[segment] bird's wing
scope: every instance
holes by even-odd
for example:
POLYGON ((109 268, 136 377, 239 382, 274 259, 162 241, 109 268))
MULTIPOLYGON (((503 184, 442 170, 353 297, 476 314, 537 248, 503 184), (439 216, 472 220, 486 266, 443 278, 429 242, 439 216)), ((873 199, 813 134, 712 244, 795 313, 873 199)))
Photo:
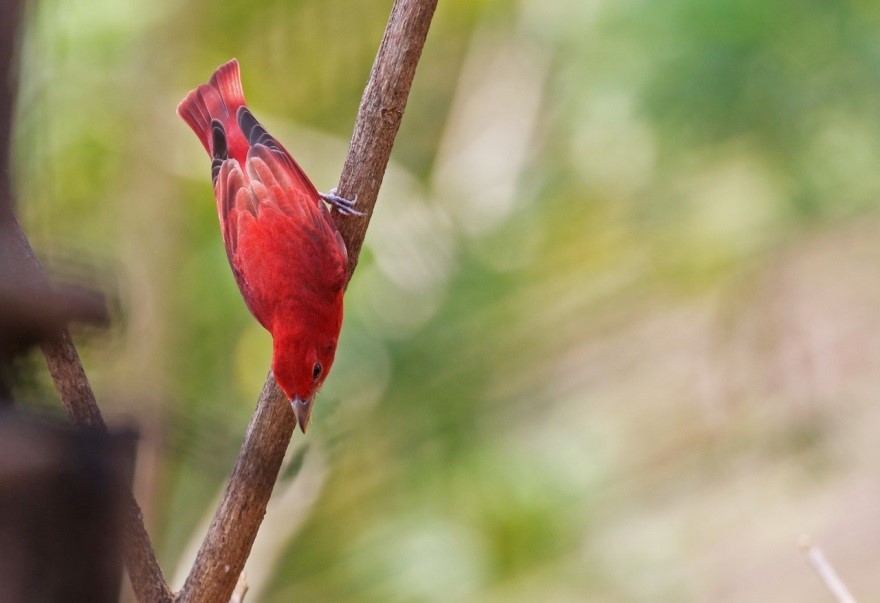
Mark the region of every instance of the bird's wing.
POLYGON ((216 172, 215 191, 227 255, 238 285, 252 313, 267 327, 272 318, 265 313, 268 308, 278 307, 280 298, 306 283, 333 293, 344 287, 347 275, 347 256, 345 246, 324 203, 318 198, 316 203, 303 187, 302 181, 285 158, 286 154, 257 141, 249 150, 244 171, 236 160, 219 157, 214 158, 212 173, 216 172))
MULTIPOLYGON (((280 188, 271 200, 273 205, 289 216, 300 214, 306 209, 313 217, 316 210, 335 235, 336 243, 348 262, 345 245, 328 210, 315 186, 289 153, 256 119, 248 108, 242 104, 237 110, 236 115, 238 128, 246 139, 249 147, 245 161, 248 179, 260 181, 259 177, 250 166, 254 157, 259 158, 263 175, 270 173, 273 180, 280 188)), ((216 119, 212 123, 213 149, 212 176, 215 180, 220 163, 229 157, 226 143, 218 138, 224 136, 223 124, 216 119)), ((262 197, 257 194, 259 203, 262 197)))
POLYGON ((240 106, 237 111, 237 120, 239 128, 247 140, 251 148, 261 145, 270 149, 284 167, 288 174, 288 179, 297 194, 295 198, 288 199, 292 202, 307 199, 316 205, 321 203, 320 194, 314 185, 290 154, 257 120, 246 106, 240 106))
POLYGON ((257 210, 258 201, 252 189, 245 182, 244 176, 237 162, 231 159, 219 161, 215 159, 211 174, 214 174, 215 194, 222 236, 228 260, 237 284, 250 311, 263 325, 267 326, 264 302, 246 279, 238 248, 239 224, 245 216, 255 217, 257 210))

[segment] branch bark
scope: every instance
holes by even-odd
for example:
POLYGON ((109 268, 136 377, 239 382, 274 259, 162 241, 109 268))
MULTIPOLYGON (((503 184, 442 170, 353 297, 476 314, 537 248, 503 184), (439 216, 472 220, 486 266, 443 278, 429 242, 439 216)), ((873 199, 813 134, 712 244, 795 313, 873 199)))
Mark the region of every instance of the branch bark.
POLYGON ((345 198, 353 198, 357 195, 359 210, 367 214, 363 217, 335 214, 335 222, 347 246, 350 278, 358 262, 360 251, 390 156, 393 144, 402 119, 417 66, 438 0, 396 0, 361 100, 355 128, 338 186, 338 194, 345 198))
MULTIPOLYGON (((65 328, 57 337, 41 344, 41 348, 51 375, 72 424, 81 429, 96 429, 103 432, 107 430, 78 354, 68 332, 65 328)), ((170 603, 173 599, 173 594, 166 581, 159 565, 143 520, 142 510, 130 490, 126 489, 122 503, 124 507, 123 525, 124 533, 123 551, 124 562, 133 591, 141 603, 170 603)))
MULTIPOLYGON (((223 602, 228 601, 249 554, 264 514, 295 426, 295 419, 291 408, 269 372, 227 488, 185 584, 175 600, 179 602, 223 602)), ((437 0, 395 0, 387 26, 360 104, 356 124, 338 188, 339 194, 348 198, 358 195, 358 209, 365 212, 365 217, 347 217, 336 214, 336 222, 348 248, 349 278, 356 267, 361 248, 400 123, 437 0)))
MULTIPOLYGON (((4 18, 0 20, 0 230, 2 246, 0 261, 14 269, 13 281, 21 285, 38 285, 48 293, 52 290, 27 239, 14 214, 10 170, 11 127, 17 86, 16 52, 24 4, 23 0, 3 0, 0 6, 4 18)), ((41 346, 53 380, 72 423, 81 428, 107 430, 76 349, 65 327, 41 346)), ((129 490, 126 501, 124 559, 134 591, 141 602, 164 602, 172 600, 172 594, 162 574, 143 523, 141 510, 129 490)))

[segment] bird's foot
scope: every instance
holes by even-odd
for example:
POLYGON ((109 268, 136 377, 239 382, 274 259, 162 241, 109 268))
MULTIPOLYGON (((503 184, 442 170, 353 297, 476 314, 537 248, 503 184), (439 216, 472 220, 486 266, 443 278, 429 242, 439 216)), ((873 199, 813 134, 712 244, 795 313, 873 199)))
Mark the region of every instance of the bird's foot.
POLYGON ((363 212, 359 211, 354 208, 357 202, 357 194, 353 200, 346 199, 338 195, 337 194, 337 188, 332 188, 329 193, 319 193, 320 197, 337 211, 342 214, 357 216, 364 216, 363 212))

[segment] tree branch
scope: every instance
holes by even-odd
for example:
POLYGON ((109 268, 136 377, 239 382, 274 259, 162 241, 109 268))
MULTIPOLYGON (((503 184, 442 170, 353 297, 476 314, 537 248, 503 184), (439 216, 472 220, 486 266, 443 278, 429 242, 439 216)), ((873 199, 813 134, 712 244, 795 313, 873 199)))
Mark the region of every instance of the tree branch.
MULTIPOLYGON (((78 354, 67 329, 63 328, 57 335, 41 344, 41 348, 54 383, 72 424, 79 428, 107 430, 91 387, 78 354)), ((132 494, 128 490, 125 514, 125 527, 124 560, 134 592, 142 603, 159 603, 170 602, 173 595, 165 580, 157 560, 144 524, 141 510, 132 494)), ((31 266, 32 276, 48 284, 34 253, 18 223, 13 218, 4 234, 12 234, 15 238, 7 241, 11 245, 17 245, 22 253, 19 262, 31 266)))
MULTIPOLYGON (((270 371, 265 383, 229 483, 190 573, 175 601, 184 602, 223 602, 228 601, 249 554, 264 514, 295 426, 295 419, 289 404, 277 386, 270 371)), ((355 267, 403 113, 437 0, 395 0, 386 29, 361 101, 354 132, 338 188, 339 194, 350 198, 358 194, 358 208, 367 214, 363 217, 336 216, 336 222, 347 246, 350 276, 355 267)))
POLYGON ((359 210, 367 214, 363 217, 335 214, 335 221, 347 246, 350 278, 358 262, 360 251, 390 156, 393 144, 403 116, 415 72, 438 0, 396 0, 362 98, 353 135, 338 186, 338 195, 351 199, 357 195, 359 210))
MULTIPOLYGON (((10 167, 11 126, 17 86, 15 52, 18 43, 23 4, 22 0, 2 0, 0 13, 5 16, 0 21, 0 230, 2 246, 0 260, 10 271, 13 285, 34 287, 51 295, 52 289, 32 249, 13 212, 10 167)), ((80 359, 65 326, 41 345, 53 380, 72 423, 77 427, 94 428, 107 431, 80 359)), ((133 496, 128 491, 125 512, 125 533, 124 559, 133 588, 140 601, 152 603, 170 601, 172 596, 160 569, 143 523, 141 511, 133 496)))

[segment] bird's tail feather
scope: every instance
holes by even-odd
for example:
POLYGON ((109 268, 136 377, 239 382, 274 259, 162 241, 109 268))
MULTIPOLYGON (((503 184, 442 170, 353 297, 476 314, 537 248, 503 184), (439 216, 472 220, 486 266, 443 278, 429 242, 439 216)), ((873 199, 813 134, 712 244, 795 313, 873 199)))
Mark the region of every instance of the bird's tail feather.
POLYGON ((245 104, 245 100, 241 84, 239 63, 236 59, 232 59, 216 69, 209 81, 209 85, 218 91, 230 115, 234 117, 239 107, 245 104))
POLYGON ((177 108, 177 113, 194 131, 210 156, 212 152, 212 119, 219 119, 224 125, 229 123, 230 119, 234 122, 237 110, 245 101, 241 85, 239 65, 235 58, 216 69, 208 84, 203 84, 189 92, 177 108))

